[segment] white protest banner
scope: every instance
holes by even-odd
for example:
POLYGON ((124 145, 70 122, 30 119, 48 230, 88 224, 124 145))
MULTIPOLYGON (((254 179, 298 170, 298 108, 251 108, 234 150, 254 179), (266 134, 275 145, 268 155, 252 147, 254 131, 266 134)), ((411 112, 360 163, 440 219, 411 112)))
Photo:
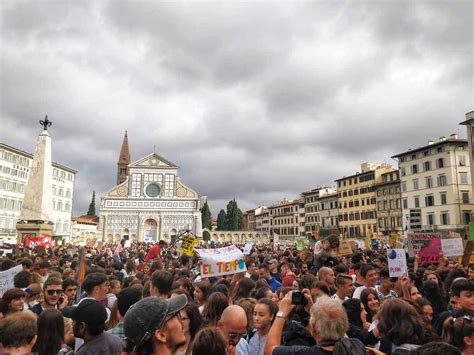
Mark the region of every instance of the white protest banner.
POLYGON ((14 286, 14 278, 16 274, 23 270, 23 269, 22 265, 19 265, 5 271, 0 272, 0 297, 9 289, 13 288, 14 286))
POLYGON ((243 254, 245 255, 249 255, 251 254, 252 246, 253 248, 253 243, 246 243, 243 250, 243 254))
POLYGON ((279 234, 275 233, 273 233, 273 237, 274 245, 279 245, 280 241, 279 238, 279 234))
POLYGON ((233 274, 247 271, 243 253, 234 244, 223 248, 213 249, 195 249, 201 258, 201 268, 200 266, 201 277, 208 277, 233 274))
POLYGON ((402 249, 388 249, 387 252, 388 259, 389 275, 391 277, 400 277, 407 272, 407 265, 405 251, 402 249))
POLYGON ((462 238, 453 238, 451 239, 442 239, 441 242, 442 247, 443 255, 447 257, 455 256, 459 256, 464 254, 463 242, 462 238))

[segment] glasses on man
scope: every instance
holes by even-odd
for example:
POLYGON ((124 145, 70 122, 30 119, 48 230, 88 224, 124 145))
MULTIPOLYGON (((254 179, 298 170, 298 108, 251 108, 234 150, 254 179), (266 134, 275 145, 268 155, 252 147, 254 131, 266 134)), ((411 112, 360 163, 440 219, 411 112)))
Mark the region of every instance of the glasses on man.
POLYGON ((241 333, 233 332, 229 332, 229 339, 235 342, 236 344, 241 338, 245 338, 247 337, 247 333, 241 333))
POLYGON ((63 290, 61 289, 51 289, 46 291, 49 296, 53 296, 55 294, 61 295, 63 292, 63 290))
POLYGON ((164 327, 166 323, 175 317, 177 317, 179 321, 183 320, 183 318, 180 312, 181 311, 177 311, 179 312, 171 313, 168 318, 165 319, 161 327, 162 328, 164 327))

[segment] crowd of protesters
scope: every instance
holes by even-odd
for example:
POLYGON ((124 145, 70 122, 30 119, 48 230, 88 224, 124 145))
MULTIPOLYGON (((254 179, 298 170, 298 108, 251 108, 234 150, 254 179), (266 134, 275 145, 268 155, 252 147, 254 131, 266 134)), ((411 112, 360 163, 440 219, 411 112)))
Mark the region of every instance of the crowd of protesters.
POLYGON ((83 248, 86 272, 83 279, 78 278, 81 265, 78 248, 70 245, 55 247, 44 250, 15 247, 14 253, 1 257, 0 272, 21 265, 23 269, 14 276, 14 287, 5 291, 0 301, 0 354, 160 354, 226 355, 387 354, 474 354, 474 265, 464 266, 441 255, 439 264, 421 265, 418 257, 408 258, 408 272, 400 277, 390 277, 385 250, 355 250, 352 255, 338 256, 333 242, 325 240, 297 252, 295 247, 275 246, 271 243, 256 245, 245 258, 247 271, 225 276, 203 278, 199 272, 199 256, 182 255, 175 245, 170 246, 161 241, 155 245, 135 242, 126 247, 124 242, 83 248))

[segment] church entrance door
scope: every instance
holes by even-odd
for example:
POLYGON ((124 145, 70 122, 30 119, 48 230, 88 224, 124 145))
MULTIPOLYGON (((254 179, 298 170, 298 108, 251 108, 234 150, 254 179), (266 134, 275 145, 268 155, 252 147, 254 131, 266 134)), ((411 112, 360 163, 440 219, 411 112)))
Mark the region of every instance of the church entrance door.
POLYGON ((151 219, 147 219, 144 223, 144 239, 142 239, 146 242, 156 242, 157 240, 157 223, 155 220, 151 219))

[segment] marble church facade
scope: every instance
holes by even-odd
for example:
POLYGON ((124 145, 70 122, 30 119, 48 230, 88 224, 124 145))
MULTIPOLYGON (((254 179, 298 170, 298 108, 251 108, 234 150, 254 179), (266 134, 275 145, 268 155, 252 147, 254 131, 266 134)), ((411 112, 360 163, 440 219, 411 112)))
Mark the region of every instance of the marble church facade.
POLYGON ((130 156, 128 149, 128 137, 125 135, 118 163, 117 178, 117 186, 113 187, 101 197, 98 233, 98 238, 107 241, 126 239, 152 242, 160 240, 172 241, 180 230, 189 229, 197 236, 202 236, 201 213, 201 200, 196 192, 182 183, 178 175, 178 166, 155 153, 150 154, 132 163, 129 162, 130 156), (125 171, 127 176, 123 177, 125 171))

